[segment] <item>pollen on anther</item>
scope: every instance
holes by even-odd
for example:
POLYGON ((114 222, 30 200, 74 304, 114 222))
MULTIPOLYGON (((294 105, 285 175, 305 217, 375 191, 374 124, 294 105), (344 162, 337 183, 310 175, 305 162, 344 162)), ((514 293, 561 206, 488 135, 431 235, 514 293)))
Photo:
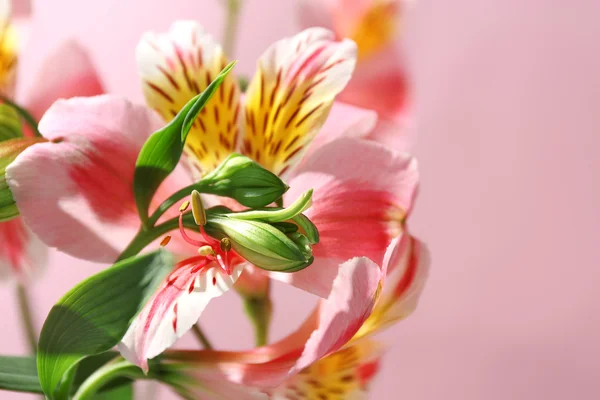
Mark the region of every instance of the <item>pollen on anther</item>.
POLYGON ((208 255, 214 256, 215 254, 215 253, 211 246, 207 245, 203 246, 198 249, 198 253, 203 256, 210 256, 208 255))
POLYGON ((168 235, 164 237, 160 243, 161 248, 162 247, 165 247, 170 241, 172 236, 168 235))
POLYGON ((192 211, 194 219, 197 225, 202 226, 206 224, 206 215, 202 201, 200 193, 198 191, 194 190, 191 197, 192 201, 191 206, 192 204, 192 211))
POLYGON ((226 252, 230 251, 232 246, 229 238, 222 238, 220 241, 220 246, 221 250, 226 252))
POLYGON ((185 212, 188 208, 190 204, 190 202, 189 201, 185 201, 184 204, 183 202, 179 209, 180 212, 185 212))

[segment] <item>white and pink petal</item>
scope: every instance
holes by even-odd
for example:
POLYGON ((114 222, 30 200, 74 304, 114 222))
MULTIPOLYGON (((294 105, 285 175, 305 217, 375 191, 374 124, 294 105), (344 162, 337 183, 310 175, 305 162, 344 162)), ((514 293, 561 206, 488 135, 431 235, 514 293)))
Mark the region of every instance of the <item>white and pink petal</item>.
POLYGON ((148 368, 147 360, 157 356, 173 344, 196 324, 205 308, 211 300, 222 295, 234 285, 243 270, 243 264, 233 268, 231 275, 226 273, 215 263, 208 264, 201 262, 197 264, 192 264, 180 267, 170 275, 132 323, 119 346, 122 355, 131 362, 141 367, 146 372, 148 368))
MULTIPOLYGON (((199 23, 192 21, 176 21, 167 33, 146 33, 138 45, 136 53, 138 67, 147 104, 161 115, 165 121, 170 121, 188 101, 205 89, 227 64, 227 59, 221 47, 211 35, 205 31, 199 23)), ((211 170, 238 147, 238 142, 241 136, 243 113, 240 102, 240 89, 234 74, 230 73, 225 79, 211 100, 203 109, 193 125, 186 142, 186 153, 193 166, 204 172, 211 170)))
POLYGON ((218 377, 236 383, 266 388, 274 388, 282 384, 291 376, 330 354, 339 350, 348 343, 371 313, 375 305, 384 282, 386 271, 366 258, 360 257, 348 261, 341 266, 328 297, 322 301, 296 332, 274 344, 245 352, 195 351, 173 351, 165 353, 165 359, 171 362, 189 363, 200 371, 212 371, 214 379, 218 377))

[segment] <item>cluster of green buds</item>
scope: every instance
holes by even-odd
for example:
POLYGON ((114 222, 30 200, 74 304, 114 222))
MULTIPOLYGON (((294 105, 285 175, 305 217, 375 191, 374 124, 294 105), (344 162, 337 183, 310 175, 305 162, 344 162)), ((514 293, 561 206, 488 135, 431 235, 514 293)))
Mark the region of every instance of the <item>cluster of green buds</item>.
POLYGON ((317 228, 302 212, 311 206, 312 189, 303 195, 287 208, 269 207, 239 212, 232 212, 222 207, 218 207, 209 211, 205 227, 206 231, 209 235, 218 239, 229 239, 233 250, 245 259, 260 268, 271 271, 288 272, 294 272, 307 267, 313 262, 312 246, 318 243, 319 239, 317 228))

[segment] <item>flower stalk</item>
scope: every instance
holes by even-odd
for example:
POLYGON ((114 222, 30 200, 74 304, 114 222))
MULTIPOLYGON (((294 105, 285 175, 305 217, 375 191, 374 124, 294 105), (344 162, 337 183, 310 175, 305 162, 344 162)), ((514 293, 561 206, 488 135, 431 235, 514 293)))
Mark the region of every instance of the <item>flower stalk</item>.
POLYGON ((23 327, 25 332, 30 350, 32 354, 36 354, 38 340, 37 333, 33 320, 33 316, 29 296, 26 287, 20 283, 19 283, 16 290, 17 294, 18 305, 23 327))

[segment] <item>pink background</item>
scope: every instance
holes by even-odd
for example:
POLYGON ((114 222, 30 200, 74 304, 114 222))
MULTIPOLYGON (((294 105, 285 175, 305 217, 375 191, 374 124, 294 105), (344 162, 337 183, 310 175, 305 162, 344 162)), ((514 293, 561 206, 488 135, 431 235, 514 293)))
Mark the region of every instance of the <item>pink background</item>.
MULTIPOLYGON (((381 336, 392 345, 371 397, 379 399, 458 400, 503 399, 600 399, 600 245, 599 133, 600 121, 600 23, 600 2, 593 0, 553 1, 533 0, 419 0, 406 17, 406 45, 417 91, 416 110, 418 139, 416 149, 422 172, 422 191, 410 226, 430 245, 434 262, 431 276, 417 314, 381 336)), ((133 52, 142 31, 165 30, 174 18, 195 18, 217 36, 221 33, 223 16, 216 0, 127 1, 39 0, 34 5, 36 14, 30 39, 21 61, 21 89, 32 83, 37 62, 64 38, 75 37, 89 47, 109 89, 142 101, 133 52)), ((295 32, 292 0, 247 0, 241 22, 238 71, 251 73, 257 56, 274 40, 295 32)), ((52 264, 32 288, 40 324, 50 306, 70 287, 95 269, 90 265, 54 254, 52 264)), ((249 324, 241 318, 238 298, 233 293, 211 307, 201 321, 219 347, 250 346, 249 324)), ((280 286, 275 287, 278 304, 273 338, 281 337, 303 319, 310 306, 296 300, 304 295, 280 286)), ((25 352, 10 286, 0 289, 3 324, 0 353, 17 354, 25 352)), ((1 399, 30 398, 2 392, 1 399)))

